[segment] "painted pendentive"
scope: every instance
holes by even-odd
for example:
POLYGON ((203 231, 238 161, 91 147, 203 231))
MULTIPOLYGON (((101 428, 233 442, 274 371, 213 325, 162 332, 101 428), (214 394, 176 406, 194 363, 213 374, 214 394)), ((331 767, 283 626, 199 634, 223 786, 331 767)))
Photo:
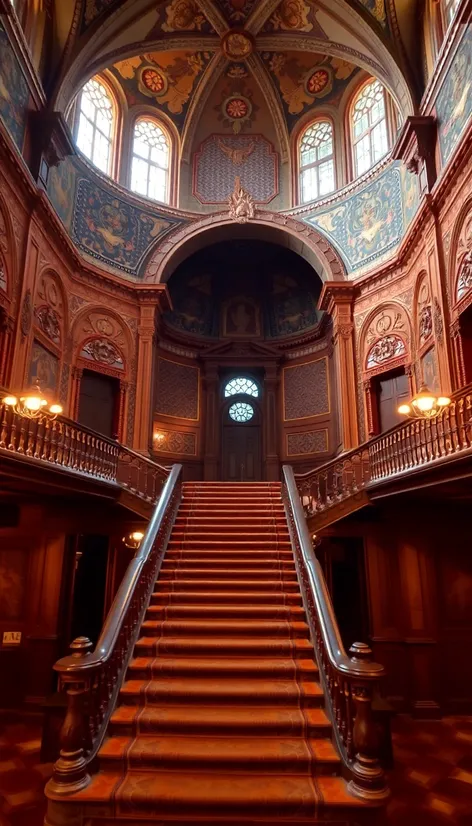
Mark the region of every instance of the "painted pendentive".
POLYGON ((131 277, 139 277, 141 264, 151 246, 183 222, 157 208, 142 209, 125 191, 120 192, 112 182, 94 172, 81 160, 65 159, 51 174, 48 189, 48 194, 57 213, 69 231, 73 240, 82 251, 96 260, 131 277))
POLYGON ((22 148, 26 123, 29 92, 27 83, 4 28, 0 22, 0 116, 7 130, 20 150, 22 148))
POLYGON ((438 132, 441 157, 443 165, 448 161, 457 145, 472 112, 472 25, 469 25, 449 68, 444 82, 436 99, 436 110, 438 121, 438 132))
POLYGON ((382 170, 372 182, 362 186, 344 199, 340 199, 329 209, 321 210, 304 219, 309 223, 322 231, 336 246, 343 258, 349 272, 356 272, 389 256, 399 244, 418 207, 418 187, 416 177, 400 167, 400 163, 392 163, 382 170))

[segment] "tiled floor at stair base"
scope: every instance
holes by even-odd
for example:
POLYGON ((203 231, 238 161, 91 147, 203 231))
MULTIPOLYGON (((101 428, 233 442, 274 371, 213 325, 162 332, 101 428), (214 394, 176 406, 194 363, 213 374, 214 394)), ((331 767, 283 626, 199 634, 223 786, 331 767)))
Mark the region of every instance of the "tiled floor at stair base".
MULTIPOLYGON (((395 768, 390 774, 389 781, 393 796, 387 808, 387 826, 472 826, 472 717, 451 717, 439 722, 415 721, 400 715, 392 722, 395 757, 395 768)), ((23 722, 8 723, 8 718, 0 716, 0 826, 42 826, 45 808, 42 787, 52 771, 51 764, 39 764, 40 724, 24 718, 23 722)))

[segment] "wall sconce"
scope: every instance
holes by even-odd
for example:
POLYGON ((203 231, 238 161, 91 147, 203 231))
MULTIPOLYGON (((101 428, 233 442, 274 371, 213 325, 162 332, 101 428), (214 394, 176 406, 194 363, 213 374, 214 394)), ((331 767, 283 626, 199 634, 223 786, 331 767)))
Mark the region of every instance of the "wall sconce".
POLYGON ((123 537, 123 540, 122 540, 126 547, 131 549, 136 550, 140 547, 141 542, 144 536, 144 532, 140 531, 134 531, 123 537))
POLYGON ((161 432, 157 431, 153 434, 154 443, 155 441, 158 445, 159 444, 165 439, 165 434, 161 432))
POLYGON ((33 388, 27 391, 22 391, 21 395, 8 394, 2 398, 2 402, 13 409, 19 415, 32 419, 38 418, 42 415, 46 415, 53 420, 63 411, 63 407, 58 403, 47 398, 42 391, 38 383, 33 388))
POLYGON ((398 413, 414 419, 432 419, 439 415, 452 401, 449 397, 441 395, 436 395, 424 384, 422 384, 419 392, 413 397, 409 403, 398 406, 398 413))

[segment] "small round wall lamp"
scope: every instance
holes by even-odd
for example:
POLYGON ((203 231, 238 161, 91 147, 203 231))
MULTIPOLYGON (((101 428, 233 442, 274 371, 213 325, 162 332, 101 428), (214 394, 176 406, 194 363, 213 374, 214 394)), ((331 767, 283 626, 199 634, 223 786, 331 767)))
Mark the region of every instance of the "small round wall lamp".
POLYGON ((17 395, 9 393, 2 398, 3 403, 14 410, 19 415, 32 419, 36 419, 43 415, 47 415, 50 419, 54 419, 63 412, 63 407, 57 402, 49 398, 43 393, 39 384, 36 384, 33 388, 23 391, 17 395))
POLYGON ((137 530, 139 531, 134 531, 123 537, 123 542, 125 546, 131 549, 136 550, 140 547, 141 542, 144 536, 144 532, 137 530))

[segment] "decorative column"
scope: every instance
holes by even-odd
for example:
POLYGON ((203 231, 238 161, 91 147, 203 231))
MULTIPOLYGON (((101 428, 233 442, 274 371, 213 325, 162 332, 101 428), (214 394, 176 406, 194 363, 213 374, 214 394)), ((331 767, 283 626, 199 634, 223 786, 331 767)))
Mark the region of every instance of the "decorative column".
POLYGON ((354 335, 353 312, 353 306, 355 291, 354 285, 341 281, 331 281, 324 284, 319 303, 319 307, 331 316, 333 325, 333 340, 340 408, 340 422, 342 446, 345 451, 357 446, 359 442, 359 435, 357 409, 357 386, 354 335))
POLYGON ((140 318, 138 328, 137 364, 136 377, 136 402, 133 445, 133 449, 147 454, 151 438, 152 424, 154 344, 156 328, 156 309, 160 313, 169 307, 167 288, 165 284, 159 284, 139 290, 138 297, 140 308, 140 318))
POLYGON ((265 476, 267 481, 279 481, 280 477, 280 466, 279 457, 277 449, 278 442, 277 433, 277 395, 279 379, 277 373, 277 364, 270 363, 265 365, 264 396, 264 421, 265 461, 265 476))
POLYGON ((10 358, 12 334, 13 334, 14 324, 13 319, 9 316, 4 308, 0 308, 0 385, 6 387, 8 386, 8 371, 10 358))
POLYGON ((460 324, 460 320, 456 319, 451 325, 451 331, 453 347, 455 380, 456 390, 466 385, 466 375, 460 324))
POLYGON ((73 377, 73 381, 71 401, 71 410, 70 414, 71 418, 77 421, 78 417, 80 396, 81 382, 83 374, 83 368, 74 367, 72 373, 73 377))
POLYGON ((205 481, 215 481, 218 477, 218 441, 220 426, 220 417, 218 399, 219 379, 218 370, 218 366, 216 362, 206 361, 204 365, 203 386, 204 384, 206 402, 205 409, 204 432, 204 473, 203 477, 205 481))
POLYGON ((373 404, 373 395, 374 391, 372 379, 371 378, 366 380, 363 384, 365 400, 365 407, 366 425, 367 435, 369 439, 378 434, 378 425, 376 418, 375 404, 373 404))

